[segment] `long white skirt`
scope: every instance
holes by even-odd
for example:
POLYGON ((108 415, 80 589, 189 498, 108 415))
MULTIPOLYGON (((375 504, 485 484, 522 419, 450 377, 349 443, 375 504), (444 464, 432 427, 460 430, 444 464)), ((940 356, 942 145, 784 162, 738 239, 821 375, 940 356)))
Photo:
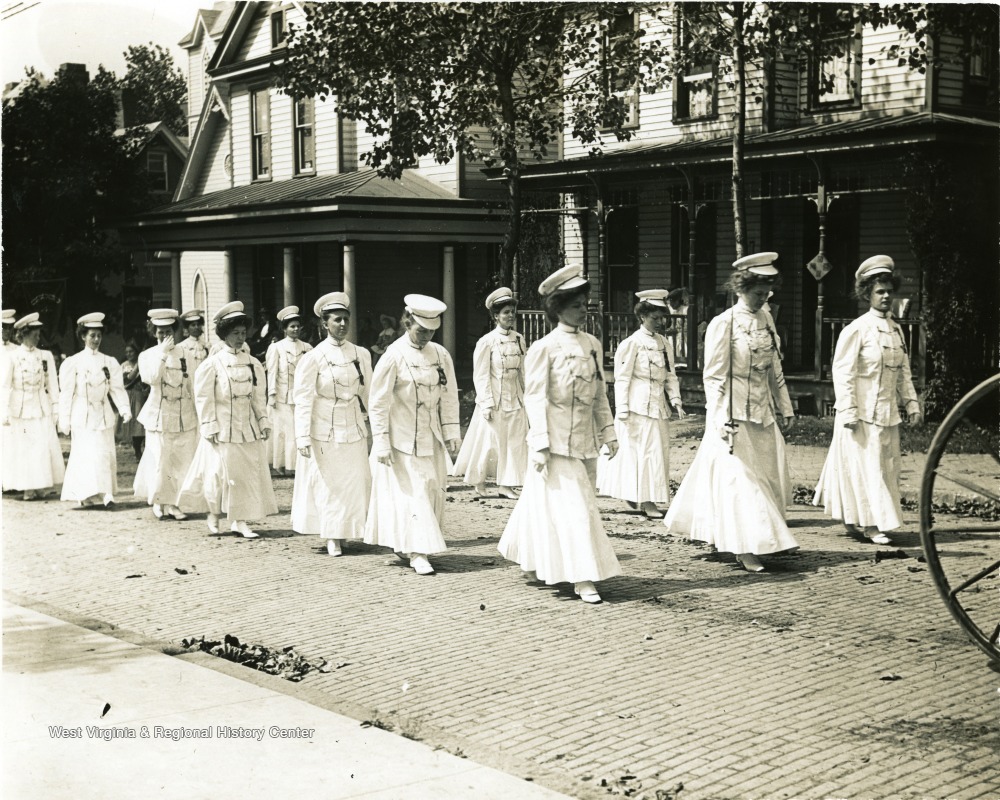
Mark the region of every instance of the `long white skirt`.
POLYGON ((304 534, 317 534, 326 539, 359 539, 363 537, 371 490, 371 474, 369 465, 367 444, 365 440, 349 443, 324 442, 313 439, 311 443, 311 458, 298 455, 291 511, 291 524, 294 531, 304 534))
POLYGON ((276 469, 281 468, 291 470, 295 469, 298 455, 294 430, 294 404, 276 402, 272 416, 272 429, 267 443, 269 463, 276 469))
POLYGON ((443 518, 447 477, 444 447, 438 442, 432 456, 416 456, 394 449, 392 453, 394 461, 391 466, 380 464, 373 455, 370 459, 372 488, 364 536, 365 543, 389 547, 397 552, 427 555, 446 551, 446 547, 441 528, 443 518))
POLYGON ((55 424, 50 416, 31 419, 11 418, 9 426, 3 426, 3 489, 21 491, 47 489, 63 482, 65 467, 55 424))
POLYGON ((838 414, 829 452, 820 476, 813 502, 815 506, 823 505, 825 513, 848 524, 865 527, 874 526, 880 531, 891 531, 901 526, 900 465, 899 425, 881 426, 859 421, 854 431, 844 428, 838 414))
POLYGON ((699 449, 665 517, 664 524, 669 530, 713 545, 721 552, 764 554, 791 549, 799 546, 785 524, 785 509, 791 500, 791 490, 784 450, 784 440, 776 423, 766 426, 740 420, 735 440, 734 454, 730 454, 727 443, 718 434, 714 426, 708 425, 699 449))
POLYGON ((517 563, 526 571, 534 571, 539 579, 547 584, 566 582, 598 581, 621 574, 621 569, 603 525, 597 505, 595 491, 596 459, 584 460, 551 454, 549 458, 546 478, 534 469, 528 470, 523 490, 514 508, 498 545, 499 552, 506 558, 517 563))
POLYGON ((106 504, 113 500, 113 496, 117 489, 117 462, 113 426, 102 430, 72 429, 71 448, 64 479, 61 500, 78 502, 99 494, 106 504))
POLYGON ((463 476, 467 483, 474 486, 483 483, 489 478, 493 478, 498 486, 523 486, 528 459, 527 438, 527 416, 523 409, 511 411, 494 411, 493 419, 488 421, 483 418, 480 408, 476 406, 460 451, 454 465, 448 473, 454 476, 463 476))
POLYGON ((669 422, 665 419, 657 419, 631 412, 626 420, 615 420, 615 428, 619 446, 618 454, 613 459, 603 455, 598 459, 597 474, 598 490, 600 494, 636 503, 651 502, 665 503, 669 501, 669 422))
POLYGON ((208 510, 217 515, 225 514, 230 521, 249 521, 276 514, 278 510, 267 463, 264 439, 241 443, 219 443, 214 445, 204 437, 199 444, 194 458, 182 485, 178 504, 183 511, 208 510))
POLYGON ((133 484, 133 490, 136 497, 144 498, 148 504, 177 505, 182 485, 193 460, 201 437, 195 429, 182 432, 168 432, 146 431, 146 442, 144 451, 137 468, 133 484))

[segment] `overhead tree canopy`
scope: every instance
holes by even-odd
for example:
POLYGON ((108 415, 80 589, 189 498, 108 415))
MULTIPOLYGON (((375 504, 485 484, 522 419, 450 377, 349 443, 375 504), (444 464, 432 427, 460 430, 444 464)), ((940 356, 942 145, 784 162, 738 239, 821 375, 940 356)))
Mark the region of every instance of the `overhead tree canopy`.
POLYGON ((123 103, 128 104, 133 117, 133 124, 164 122, 177 136, 188 136, 186 104, 187 85, 183 72, 175 65, 172 54, 162 46, 151 43, 147 45, 129 46, 124 54, 126 59, 126 73, 117 82, 123 94, 123 103))
POLYGON ((575 125, 584 141, 600 145, 600 132, 626 140, 631 134, 625 125, 628 110, 607 84, 608 64, 613 64, 617 84, 649 84, 663 77, 658 42, 637 44, 643 32, 608 43, 609 12, 628 13, 635 5, 534 2, 469 2, 437 3, 371 2, 356 4, 330 3, 307 6, 307 25, 290 29, 283 87, 294 96, 335 96, 340 115, 363 123, 376 139, 362 160, 387 177, 396 177, 428 155, 442 164, 459 155, 500 167, 507 181, 510 224, 502 247, 505 283, 512 281, 520 234, 521 199, 520 172, 522 158, 545 158, 562 135, 566 108, 572 109, 575 125), (567 14, 577 19, 574 25, 564 25, 567 14))

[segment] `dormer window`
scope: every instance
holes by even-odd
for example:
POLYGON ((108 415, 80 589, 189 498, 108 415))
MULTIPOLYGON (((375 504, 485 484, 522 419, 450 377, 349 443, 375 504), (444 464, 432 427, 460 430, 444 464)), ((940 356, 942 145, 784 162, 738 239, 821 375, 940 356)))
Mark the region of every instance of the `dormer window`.
POLYGON ((274 49, 284 46, 287 33, 285 21, 285 13, 283 9, 279 9, 271 12, 270 16, 271 38, 271 47, 274 49))
POLYGON ((146 169, 151 191, 156 192, 167 192, 169 189, 168 176, 168 163, 167 154, 163 152, 149 151, 147 154, 147 162, 146 169))

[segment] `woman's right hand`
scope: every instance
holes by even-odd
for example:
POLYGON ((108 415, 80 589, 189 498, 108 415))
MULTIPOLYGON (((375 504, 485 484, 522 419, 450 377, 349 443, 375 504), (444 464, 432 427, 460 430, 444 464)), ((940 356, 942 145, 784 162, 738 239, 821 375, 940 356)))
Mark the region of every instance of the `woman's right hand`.
POLYGON ((207 437, 211 444, 216 445, 219 443, 219 438, 218 434, 212 434, 207 437))
POLYGON ((735 421, 729 421, 718 427, 718 431, 720 438, 727 442, 730 441, 731 437, 735 435, 738 426, 735 421))
POLYGON ((485 421, 491 421, 493 417, 493 408, 484 408, 482 411, 482 416, 485 421))
POLYGON ((543 478, 547 473, 547 466, 549 459, 549 450, 547 449, 537 451, 532 451, 530 455, 531 463, 535 470, 543 475, 543 478))
POLYGON ((306 446, 298 448, 298 452, 305 458, 311 458, 311 446, 306 446))
POLYGON ((394 460, 392 451, 391 450, 387 453, 382 455, 377 455, 376 460, 381 464, 387 466, 392 466, 394 460))

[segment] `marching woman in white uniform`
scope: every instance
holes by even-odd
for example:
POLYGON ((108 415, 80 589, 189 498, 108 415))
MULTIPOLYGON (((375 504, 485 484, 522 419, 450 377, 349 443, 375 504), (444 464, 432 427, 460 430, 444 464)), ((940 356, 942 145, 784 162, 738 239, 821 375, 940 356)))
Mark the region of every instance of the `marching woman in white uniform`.
POLYGON ((525 403, 529 424, 530 466, 522 492, 497 547, 504 557, 518 563, 525 572, 550 585, 570 581, 576 594, 589 603, 602 602, 594 583, 620 574, 621 570, 601 520, 596 501, 596 466, 599 450, 605 445, 613 459, 618 448, 604 377, 602 348, 599 340, 582 330, 586 320, 590 285, 579 266, 569 265, 548 276, 539 287, 548 320, 558 326, 528 349, 525 368, 525 403))
POLYGON ((463 444, 451 474, 464 477, 466 482, 474 486, 480 496, 486 496, 485 482, 489 476, 495 479, 499 496, 515 500, 517 495, 513 487, 523 485, 527 463, 527 418, 523 404, 524 384, 523 359, 526 349, 523 336, 513 329, 516 318, 516 302, 510 289, 503 286, 486 297, 486 306, 497 327, 478 341, 473 355, 473 376, 476 392, 476 406, 463 444))
POLYGON ((435 572, 427 556, 446 550, 441 528, 444 511, 447 474, 445 449, 454 457, 460 445, 458 396, 453 361, 446 348, 431 341, 447 307, 442 301, 423 295, 406 295, 402 324, 407 332, 387 348, 374 369, 370 397, 369 415, 374 447, 371 454, 372 490, 364 538, 365 543, 389 547, 409 562, 418 575, 435 572))
POLYGON ((660 519, 664 516, 656 504, 669 502, 669 428, 670 406, 674 407, 679 418, 684 419, 679 383, 675 372, 673 346, 661 333, 670 319, 666 290, 649 290, 636 293, 635 313, 641 324, 637 331, 619 344, 614 359, 615 383, 615 427, 620 449, 615 459, 599 460, 598 487, 600 493, 626 501, 634 507, 638 505, 649 519, 660 519))
POLYGON ((920 423, 921 415, 901 327, 892 318, 890 312, 893 296, 899 285, 892 259, 881 254, 863 261, 856 273, 855 295, 870 304, 868 312, 844 328, 838 339, 832 366, 836 414, 832 442, 814 497, 814 505, 823 505, 826 513, 844 522, 847 533, 864 536, 876 544, 891 544, 886 532, 901 527, 900 478, 899 405, 904 405, 910 425, 920 423))
POLYGON ((265 365, 267 374, 268 408, 273 427, 269 445, 270 449, 270 462, 280 476, 295 468, 297 456, 294 416, 294 395, 297 365, 304 354, 312 349, 308 343, 300 341, 302 330, 302 320, 297 306, 289 306, 278 311, 277 319, 284 332, 284 338, 268 346, 265 357, 265 365))
POLYGON ((798 547, 785 522, 785 509, 792 499, 781 429, 790 430, 794 422, 794 414, 782 371, 777 336, 771 317, 762 307, 779 273, 773 265, 778 253, 764 252, 737 259, 729 284, 738 297, 737 304, 714 318, 707 327, 705 345, 704 389, 706 397, 706 430, 698 451, 663 521, 669 530, 713 545, 720 551, 733 553, 746 570, 757 573, 765 569, 758 556, 798 547))
POLYGON ((124 387, 121 367, 117 360, 98 352, 102 341, 104 313, 86 314, 77 320, 77 336, 84 342, 84 350, 64 360, 60 369, 59 430, 73 438, 61 496, 62 501, 76 501, 80 506, 112 505, 117 487, 117 462, 114 437, 116 424, 115 408, 126 423, 131 419, 129 399, 124 387))
POLYGON ((299 456, 296 467, 291 514, 292 530, 305 534, 318 534, 327 540, 327 552, 332 556, 341 556, 343 540, 363 539, 371 488, 365 416, 372 379, 371 355, 368 350, 347 341, 350 318, 350 298, 341 291, 322 296, 314 305, 314 312, 323 322, 329 336, 300 359, 296 372, 294 388, 295 430, 299 456))
MULTIPOLYGON (((2 452, 0 452, 0 477, 3 492, 14 491, 8 484, 16 474, 19 468, 19 462, 10 436, 11 432, 9 427, 0 426, 0 441, 2 441, 2 452)), ((14 325, 17 319, 15 309, 2 309, 2 335, 3 347, 0 356, 0 361, 17 350, 18 346, 14 339, 14 325)))
POLYGON ((211 532, 219 531, 219 515, 226 514, 232 530, 247 538, 258 538, 246 522, 278 513, 267 462, 265 443, 271 427, 267 414, 265 377, 262 365, 244 349, 250 318, 243 312, 243 303, 236 301, 220 308, 214 318, 217 333, 225 345, 202 363, 195 376, 194 393, 201 434, 210 444, 217 460, 206 461, 196 457, 183 484, 181 502, 188 493, 200 493, 209 508, 207 523, 211 532))
POLYGON ((58 407, 59 395, 54 358, 50 352, 38 348, 42 324, 37 313, 32 313, 17 321, 13 326, 21 335, 21 344, 0 359, 0 406, 4 435, 4 447, 15 457, 17 468, 13 470, 4 469, 3 490, 23 491, 25 501, 44 496, 47 490, 63 481, 64 463, 55 425, 55 412, 58 407))
POLYGON ((189 375, 193 376, 202 362, 208 357, 208 349, 203 339, 204 321, 204 311, 200 309, 192 309, 179 316, 185 338, 176 344, 183 352, 187 363, 189 375))
POLYGON ((167 516, 180 520, 187 518, 177 504, 182 483, 190 467, 199 443, 199 430, 193 390, 193 368, 184 349, 174 343, 178 327, 178 312, 173 309, 154 309, 147 312, 159 343, 140 354, 138 361, 140 376, 151 391, 138 417, 146 432, 146 447, 136 472, 133 488, 136 496, 146 499, 157 519, 167 516))

